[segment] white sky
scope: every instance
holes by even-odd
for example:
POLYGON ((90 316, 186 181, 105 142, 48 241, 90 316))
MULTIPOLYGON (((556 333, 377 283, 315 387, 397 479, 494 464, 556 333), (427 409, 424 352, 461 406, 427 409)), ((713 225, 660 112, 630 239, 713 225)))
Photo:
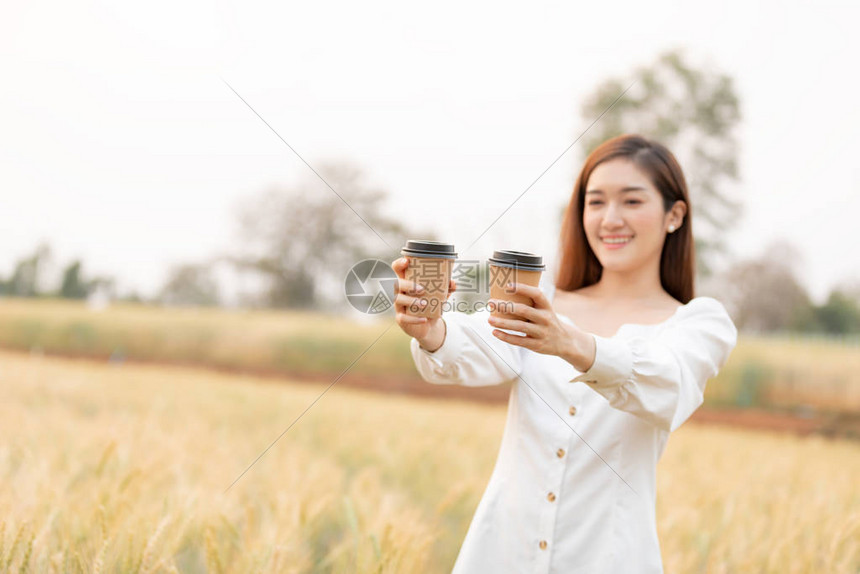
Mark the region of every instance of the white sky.
MULTIPOLYGON (((86 271, 118 276, 121 288, 151 293, 162 283, 169 264, 205 258, 231 245, 235 202, 275 182, 288 183, 307 176, 309 170, 224 86, 223 77, 313 166, 326 158, 343 158, 358 163, 393 195, 389 210, 418 230, 433 226, 462 250, 573 141, 586 124, 579 116, 580 102, 603 78, 628 74, 670 47, 686 47, 692 61, 706 62, 735 77, 744 119, 740 140, 745 217, 728 238, 735 257, 756 256, 772 239, 785 238, 796 244, 804 255, 802 280, 819 302, 833 284, 860 274, 855 225, 860 209, 860 181, 856 65, 860 42, 854 28, 860 10, 849 3, 818 2, 814 9, 784 2, 703 4, 681 2, 468 4, 452 2, 407 6, 402 3, 309 2, 289 6, 283 3, 169 2, 84 2, 34 2, 2 7, 0 30, 0 273, 9 274, 16 259, 32 250, 40 239, 50 240, 59 263, 82 256, 86 271)), ((567 200, 582 150, 573 148, 464 258, 484 258, 500 247, 555 255, 557 210, 567 200)))

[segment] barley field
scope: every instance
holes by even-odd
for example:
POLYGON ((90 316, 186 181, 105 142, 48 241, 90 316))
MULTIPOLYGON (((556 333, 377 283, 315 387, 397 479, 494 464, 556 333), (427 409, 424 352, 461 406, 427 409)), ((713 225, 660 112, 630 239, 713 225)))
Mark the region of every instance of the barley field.
MULTIPOLYGON (((284 435, 285 428, 321 394, 326 385, 266 380, 187 367, 159 367, 76 360, 0 351, 0 565, 2 572, 449 572, 494 462, 504 421, 505 406, 411 398, 333 387, 284 435), (281 438, 236 482, 245 469, 282 434, 281 438)), ((711 427, 688 423, 673 435, 659 468, 658 525, 666 572, 857 573, 860 565, 860 443, 711 427)))
MULTIPOLYGON (((206 308, 170 308, 137 304, 113 304, 105 309, 92 309, 80 301, 0 298, 0 348, 12 349, 86 357, 181 363, 235 369, 298 373, 337 373, 347 367, 394 320, 393 314, 380 317, 357 316, 370 319, 362 324, 347 316, 313 311, 206 308)), ((375 374, 380 372, 415 373, 411 357, 408 353, 408 337, 396 329, 378 342, 373 354, 354 366, 353 372, 375 374)))
MULTIPOLYGON (((346 368, 394 321, 393 316, 365 317, 363 323, 332 313, 260 310, 198 309, 172 309, 133 304, 116 304, 101 310, 89 309, 83 302, 0 298, 0 348, 53 355, 76 356, 107 360, 189 364, 239 371, 296 376, 315 376, 330 380, 346 368)), ((706 388, 705 405, 711 407, 753 407, 805 413, 812 412, 860 413, 860 341, 852 339, 826 339, 797 336, 741 336, 727 364, 706 388)), ((396 381, 420 382, 409 352, 409 338, 395 327, 376 343, 373 349, 350 369, 350 374, 376 378, 382 372, 396 381)), ((505 401, 505 394, 495 393, 493 399, 505 401)))

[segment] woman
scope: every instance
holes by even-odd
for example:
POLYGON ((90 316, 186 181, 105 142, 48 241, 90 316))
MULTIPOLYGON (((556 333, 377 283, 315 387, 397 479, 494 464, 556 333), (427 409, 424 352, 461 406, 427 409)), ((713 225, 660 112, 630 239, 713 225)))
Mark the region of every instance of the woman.
POLYGON ((507 420, 496 464, 454 566, 454 573, 641 573, 663 572, 656 526, 656 465, 669 437, 702 402, 705 383, 717 374, 737 342, 737 331, 721 302, 707 296, 694 297, 694 243, 691 225, 691 208, 684 176, 674 156, 663 145, 636 135, 624 135, 605 142, 588 157, 578 177, 563 221, 558 270, 553 284, 544 281, 539 288, 517 283, 514 289, 534 299, 534 306, 516 304, 512 310, 517 319, 495 319, 486 309, 472 314, 446 312, 441 319, 426 320, 409 314, 408 307, 421 298, 418 286, 404 278, 406 259, 399 259, 392 265, 400 278, 396 303, 398 325, 413 338, 411 348, 418 372, 430 383, 474 386, 512 383, 507 420))

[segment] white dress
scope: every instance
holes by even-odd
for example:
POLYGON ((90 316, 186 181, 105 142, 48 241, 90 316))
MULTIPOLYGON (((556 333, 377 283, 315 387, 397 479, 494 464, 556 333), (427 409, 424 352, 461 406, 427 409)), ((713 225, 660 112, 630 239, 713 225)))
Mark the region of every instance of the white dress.
MULTIPOLYGON (((443 315, 448 330, 443 345, 433 353, 423 350, 414 337, 411 341, 411 351, 421 377, 430 383, 475 386, 494 385, 512 381, 507 417, 498 458, 454 565, 453 574, 624 573, 662 573, 662 562, 656 528, 656 466, 671 431, 677 429, 703 401, 704 384, 722 368, 737 341, 737 329, 722 304, 714 298, 701 296, 680 307, 669 319, 656 325, 624 324, 613 337, 596 336, 596 361, 585 374, 558 356, 536 353, 493 337, 487 309, 471 314, 450 311, 443 315)), ((547 281, 539 286, 551 301, 555 288, 547 281)), ((556 314, 571 324, 571 318, 556 314)))

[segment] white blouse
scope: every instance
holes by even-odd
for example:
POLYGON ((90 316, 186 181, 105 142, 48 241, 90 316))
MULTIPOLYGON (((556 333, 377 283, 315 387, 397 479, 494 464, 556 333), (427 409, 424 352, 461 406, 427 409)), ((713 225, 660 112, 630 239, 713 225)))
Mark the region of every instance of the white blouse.
MULTIPOLYGON (((613 337, 596 336, 596 361, 585 374, 558 356, 542 354, 494 338, 487 309, 471 314, 449 311, 443 315, 448 330, 443 345, 433 353, 423 350, 416 339, 411 340, 411 352, 420 375, 429 383, 483 386, 512 382, 507 416, 498 458, 454 565, 453 574, 514 573, 662 573, 662 563, 656 527, 656 466, 671 431, 677 429, 703 401, 704 384, 724 365, 737 340, 737 330, 723 305, 714 298, 699 296, 682 306, 668 319, 658 324, 623 324, 613 337)), ((551 301, 556 289, 548 280, 539 286, 551 301)), ((557 313, 561 319, 573 324, 570 318, 557 313)))

